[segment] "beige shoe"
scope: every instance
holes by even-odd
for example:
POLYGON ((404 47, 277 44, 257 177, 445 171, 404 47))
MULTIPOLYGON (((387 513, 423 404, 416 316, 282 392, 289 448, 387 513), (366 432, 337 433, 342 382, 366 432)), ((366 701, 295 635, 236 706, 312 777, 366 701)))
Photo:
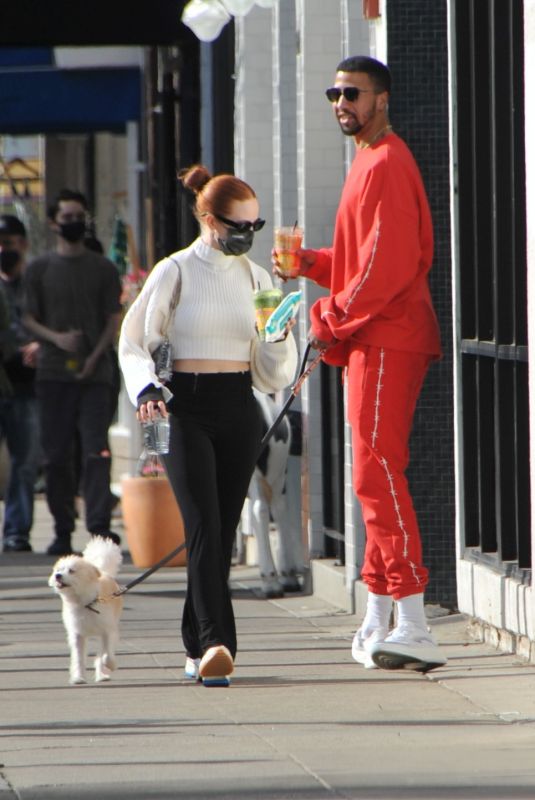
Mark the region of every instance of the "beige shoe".
POLYGON ((199 675, 202 679, 205 686, 227 686, 231 683, 229 677, 234 670, 233 660, 230 651, 223 645, 218 645, 208 649, 202 658, 199 667, 199 675))

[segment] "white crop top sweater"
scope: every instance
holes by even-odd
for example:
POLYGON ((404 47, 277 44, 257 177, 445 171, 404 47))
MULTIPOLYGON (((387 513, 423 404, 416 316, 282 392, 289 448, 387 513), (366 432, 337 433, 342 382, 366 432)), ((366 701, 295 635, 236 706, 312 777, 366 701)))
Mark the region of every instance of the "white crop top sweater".
POLYGON ((170 302, 178 277, 177 261, 180 265, 181 287, 180 298, 168 330, 173 359, 218 359, 250 362, 254 386, 263 392, 275 392, 290 384, 295 374, 297 363, 297 349, 291 332, 284 341, 272 343, 261 342, 256 334, 253 291, 273 287, 270 273, 244 256, 233 257, 211 247, 198 238, 188 247, 159 262, 150 273, 140 293, 124 317, 119 340, 119 360, 130 399, 136 406, 139 393, 150 384, 162 389, 166 402, 172 397, 171 392, 156 377, 151 355, 163 340, 162 330, 169 313, 170 302))

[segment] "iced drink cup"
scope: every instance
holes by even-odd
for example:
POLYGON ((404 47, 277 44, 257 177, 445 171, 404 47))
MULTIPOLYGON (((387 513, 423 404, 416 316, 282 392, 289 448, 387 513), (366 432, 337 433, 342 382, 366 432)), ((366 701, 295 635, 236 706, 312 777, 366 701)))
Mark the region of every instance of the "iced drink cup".
POLYGON ((295 278, 299 273, 299 264, 300 260, 296 253, 301 247, 303 236, 303 229, 295 226, 276 228, 274 234, 274 248, 277 253, 277 257, 279 264, 279 270, 286 278, 295 278))
POLYGON ((280 303, 283 297, 283 293, 281 289, 272 288, 274 289, 261 290, 254 293, 254 301, 258 334, 261 340, 265 340, 265 329, 266 321, 274 310, 280 303))

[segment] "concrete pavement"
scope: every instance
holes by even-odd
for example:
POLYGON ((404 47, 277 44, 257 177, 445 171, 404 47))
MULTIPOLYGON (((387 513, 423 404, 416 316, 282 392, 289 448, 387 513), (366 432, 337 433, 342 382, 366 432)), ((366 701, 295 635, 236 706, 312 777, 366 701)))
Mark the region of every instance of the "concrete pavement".
MULTIPOLYGON (((60 601, 46 584, 54 560, 42 554, 52 535, 48 514, 40 498, 33 538, 36 553, 0 555, 0 673, 0 800, 170 800, 174 798, 215 798, 219 800, 326 800, 333 798, 420 800, 479 798, 535 798, 535 668, 468 638, 468 620, 456 614, 431 622, 449 660, 448 666, 426 675, 365 669, 351 661, 350 644, 358 619, 312 596, 291 596, 270 602, 259 598, 257 569, 237 566, 232 574, 240 646, 235 676, 230 689, 209 689, 183 680, 183 653, 177 627, 185 586, 184 569, 163 569, 126 596, 118 670, 109 684, 68 686, 68 654, 60 613, 60 601)), ((119 578, 124 583, 139 572, 127 560, 119 578)), ((87 539, 81 525, 74 544, 81 548, 87 539)))

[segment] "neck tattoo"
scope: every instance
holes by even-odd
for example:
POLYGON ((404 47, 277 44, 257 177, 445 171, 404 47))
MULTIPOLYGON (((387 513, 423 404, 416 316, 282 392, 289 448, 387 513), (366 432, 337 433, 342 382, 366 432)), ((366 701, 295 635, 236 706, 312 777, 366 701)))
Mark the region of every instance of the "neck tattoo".
POLYGON ((368 142, 364 142, 363 144, 359 145, 359 149, 366 149, 373 145, 377 141, 381 138, 388 133, 392 131, 392 125, 388 124, 376 133, 374 137, 368 142))

